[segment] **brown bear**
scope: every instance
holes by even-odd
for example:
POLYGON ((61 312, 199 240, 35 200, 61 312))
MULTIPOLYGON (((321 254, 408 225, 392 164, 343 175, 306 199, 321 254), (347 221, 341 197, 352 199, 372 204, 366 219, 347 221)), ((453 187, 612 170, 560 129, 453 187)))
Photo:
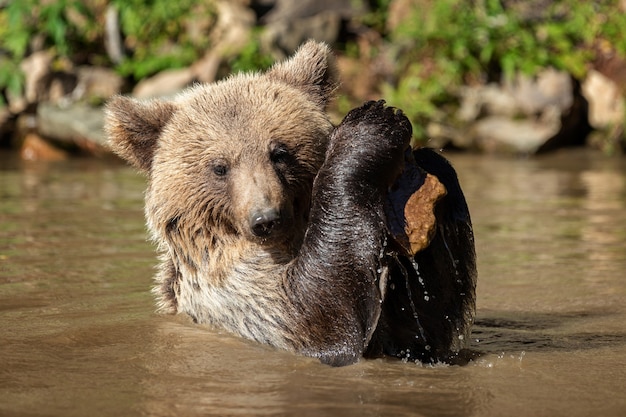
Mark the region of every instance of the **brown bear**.
POLYGON ((447 162, 431 151, 408 151, 412 125, 401 112, 372 101, 350 112, 336 129, 325 111, 339 81, 331 52, 326 45, 310 41, 303 45, 292 58, 261 74, 239 74, 213 84, 194 86, 173 100, 140 101, 119 96, 108 103, 106 126, 112 149, 148 176, 145 209, 148 227, 162 257, 154 291, 161 311, 188 313, 196 322, 214 325, 246 338, 313 357, 333 366, 354 363, 362 356, 393 355, 430 362, 451 360, 466 344, 474 314, 475 261, 469 214, 455 174, 447 162), (408 163, 425 173, 432 171, 448 190, 434 211, 437 221, 428 246, 413 256, 397 248, 387 223, 390 210, 389 192, 408 163))

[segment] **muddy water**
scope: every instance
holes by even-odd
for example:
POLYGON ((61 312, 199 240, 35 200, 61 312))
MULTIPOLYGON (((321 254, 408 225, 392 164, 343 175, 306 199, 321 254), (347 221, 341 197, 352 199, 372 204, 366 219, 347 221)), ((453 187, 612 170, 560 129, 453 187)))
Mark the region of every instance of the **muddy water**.
POLYGON ((335 370, 312 360, 265 348, 191 324, 184 318, 153 315, 153 301, 149 291, 155 260, 152 246, 146 241, 142 210, 143 178, 121 164, 89 160, 30 165, 0 153, 0 416, 127 416, 261 415, 280 416, 626 416, 626 163, 575 152, 568 155, 526 160, 451 155, 463 183, 473 215, 479 259, 478 322, 472 337, 473 347, 483 355, 465 367, 427 366, 378 359, 335 370))

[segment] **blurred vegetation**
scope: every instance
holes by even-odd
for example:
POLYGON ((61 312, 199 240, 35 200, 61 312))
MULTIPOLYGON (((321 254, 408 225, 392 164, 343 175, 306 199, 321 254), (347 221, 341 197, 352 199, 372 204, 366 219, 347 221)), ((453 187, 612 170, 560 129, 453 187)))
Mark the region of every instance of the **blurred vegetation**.
POLYGON ((260 29, 255 29, 248 43, 239 54, 228 63, 230 72, 234 73, 243 72, 264 70, 269 68, 274 63, 274 59, 267 53, 262 50, 258 34, 260 33, 260 29))
POLYGON ((626 57, 626 38, 622 35, 626 24, 626 14, 617 12, 616 2, 612 0, 587 1, 569 0, 545 1, 543 7, 538 8, 538 2, 510 1, 506 9, 500 0, 438 0, 419 3, 428 7, 414 8, 399 25, 385 34, 397 48, 397 67, 394 82, 382 85, 382 92, 390 103, 402 108, 418 126, 424 126, 426 121, 441 118, 460 86, 480 82, 510 79, 518 72, 532 75, 541 68, 552 67, 568 72, 580 80, 585 76, 599 48, 610 49, 626 57))
POLYGON ((0 89, 7 88, 10 93, 19 95, 23 85, 24 77, 19 68, 20 62, 30 51, 35 44, 41 44, 40 48, 47 47, 60 56, 64 56, 69 53, 75 38, 79 36, 84 37, 88 36, 85 29, 78 36, 76 28, 67 17, 69 9, 82 17, 87 17, 87 11, 80 1, 62 0, 42 6, 35 0, 12 0, 5 8, 0 11, 0 44, 2 48, 0 52, 0 89))
POLYGON ((115 67, 121 75, 131 77, 135 82, 165 69, 187 66, 197 60, 210 45, 204 29, 210 28, 215 20, 215 11, 212 2, 199 2, 192 0, 112 0, 108 2, 101 0, 56 0, 52 1, 30 0, 11 0, 0 12, 0 89, 8 88, 12 93, 18 94, 23 86, 23 76, 19 70, 19 63, 34 50, 49 50, 55 58, 55 65, 62 66, 68 61, 73 65, 90 64, 115 67), (112 63, 105 50, 105 15, 108 5, 115 6, 119 15, 119 26, 124 38, 125 59, 118 63, 112 63))
POLYGON ((126 40, 126 47, 130 52, 127 59, 123 60, 117 68, 122 75, 132 75, 135 81, 165 69, 185 67, 197 60, 210 45, 206 34, 201 30, 194 33, 193 27, 209 28, 215 19, 215 11, 210 2, 199 2, 192 0, 165 1, 161 0, 115 0, 111 3, 119 9, 121 30, 126 40))
MULTIPOLYGON (((530 74, 547 65, 564 70, 582 80, 599 49, 608 49, 626 57, 626 37, 622 35, 626 24, 626 13, 620 13, 615 0, 541 0, 530 1, 508 0, 414 0, 409 11, 392 27, 388 24, 391 0, 370 0, 371 12, 359 20, 359 24, 377 33, 394 60, 394 73, 379 84, 380 93, 392 104, 401 107, 418 126, 426 126, 426 121, 440 119, 454 103, 458 87, 469 84, 510 78, 519 71, 530 74)), ((200 58, 210 45, 210 31, 216 20, 216 8, 212 1, 177 0, 8 0, 0 9, 0 90, 18 95, 23 89, 24 77, 19 68, 20 62, 33 51, 45 49, 53 53, 55 66, 91 64, 113 67, 122 75, 135 82, 165 69, 187 66, 200 58), (114 5, 119 15, 120 30, 124 41, 124 60, 112 62, 104 46, 106 9, 114 5)), ((252 36, 249 44, 237 58, 227 63, 232 72, 266 68, 273 60, 262 51, 257 36, 252 36)), ((360 53, 358 42, 344 43, 346 55, 356 56, 360 53)), ((417 137, 425 133, 417 130, 417 137)))

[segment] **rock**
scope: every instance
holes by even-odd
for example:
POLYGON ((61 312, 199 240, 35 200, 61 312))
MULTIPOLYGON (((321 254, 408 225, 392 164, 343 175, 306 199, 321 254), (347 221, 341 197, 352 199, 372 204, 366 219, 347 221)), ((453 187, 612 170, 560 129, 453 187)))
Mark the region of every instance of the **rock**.
POLYGON ((67 153, 53 146, 35 133, 28 133, 25 137, 20 150, 20 155, 22 159, 30 161, 58 161, 67 159, 68 157, 67 153))
POLYGON ((40 86, 45 78, 51 73, 50 68, 53 58, 52 53, 44 50, 35 52, 28 56, 21 62, 20 67, 25 76, 24 91, 24 98, 30 103, 37 102, 40 97, 40 86))
POLYGON ((82 66, 77 69, 77 84, 72 93, 72 99, 77 100, 98 101, 107 99, 122 92, 125 86, 125 81, 120 75, 113 70, 109 68, 94 66, 82 66))
POLYGON ((504 81, 500 84, 492 83, 483 85, 461 88, 461 105, 458 115, 460 120, 469 121, 477 118, 482 114, 516 117, 521 115, 529 117, 541 113, 547 109, 556 109, 560 112, 564 112, 572 105, 573 99, 571 76, 567 73, 548 68, 538 73, 536 77, 530 77, 520 74, 511 82, 504 81))
POLYGON ((256 22, 255 14, 247 6, 247 2, 237 1, 227 1, 223 0, 216 3, 218 13, 218 19, 211 33, 211 42, 212 46, 202 58, 192 65, 191 69, 195 78, 199 81, 209 83, 215 81, 220 64, 225 60, 237 56, 250 41, 251 32, 256 22))
POLYGON ((103 130, 103 124, 104 116, 102 108, 95 108, 82 103, 75 103, 67 107, 62 107, 48 103, 42 103, 38 106, 37 113, 37 125, 38 133, 43 136, 67 144, 77 146, 82 149, 94 153, 98 153, 107 148, 106 143, 106 137, 103 130))
POLYGON ((194 78, 194 74, 190 67, 181 69, 175 69, 162 71, 153 76, 140 81, 134 89, 132 93, 135 97, 143 99, 149 98, 170 96, 175 94, 193 82, 194 78))
POLYGON ((458 119, 465 122, 470 122, 479 118, 482 113, 504 116, 514 117, 516 113, 520 110, 517 105, 517 101, 512 91, 507 88, 503 88, 500 84, 490 83, 491 84, 476 86, 466 86, 461 88, 460 92, 461 104, 457 114, 458 119))
POLYGON ((301 19, 305 19, 327 12, 331 12, 339 17, 343 19, 350 19, 365 12, 367 9, 364 2, 359 0, 276 0, 272 9, 263 17, 262 22, 266 24, 270 24, 281 21, 301 19))
POLYGON ((24 96, 19 99, 14 101, 11 111, 15 114, 25 111, 28 106, 43 101, 57 103, 67 98, 72 91, 76 88, 77 82, 77 77, 69 67, 62 71, 55 71, 51 70, 51 66, 53 58, 52 52, 46 51, 37 51, 25 58, 19 66, 25 74, 24 96))
MULTIPOLYGON (((598 40, 594 46, 595 57, 592 65, 593 65, 582 85, 582 91, 589 103, 589 122, 596 130, 590 136, 588 143, 594 148, 602 149, 605 153, 610 154, 618 152, 626 153, 626 57, 617 51, 614 45, 604 40, 598 40)), ((626 11, 626 0, 622 0, 620 4, 621 11, 626 11)))
MULTIPOLYGON (((511 81, 463 88, 460 94, 461 104, 456 116, 461 126, 456 128, 444 127, 437 129, 429 127, 429 134, 444 134, 449 142, 460 147, 475 147, 486 152, 506 152, 530 154, 544 152, 562 147, 582 145, 588 132, 586 101, 580 94, 580 87, 567 73, 548 68, 531 77, 520 74, 511 81), (464 136, 469 137, 469 141, 460 139, 464 136)), ((434 136, 435 142, 442 142, 445 138, 434 136)))
POLYGON ((249 43, 251 30, 255 23, 255 14, 240 1, 227 1, 223 0, 216 3, 218 11, 218 19, 211 33, 211 47, 202 58, 187 68, 166 70, 143 80, 137 84, 132 93, 137 98, 169 97, 175 94, 196 81, 209 83, 215 81, 220 65, 224 60, 234 57, 249 43))
POLYGON ((332 44, 338 40, 342 26, 342 22, 347 21, 366 12, 367 8, 364 1, 355 0, 277 0, 271 10, 262 19, 262 23, 266 24, 265 30, 261 36, 261 41, 264 48, 272 53, 276 59, 283 59, 294 52, 298 46, 310 38, 332 44))
POLYGON ((530 116, 544 112, 554 110, 564 114, 573 104, 573 88, 571 76, 567 72, 558 71, 552 68, 546 68, 538 73, 535 77, 530 77, 522 75, 518 75, 517 80, 517 85, 511 88, 516 99, 518 105, 523 114, 530 116))
POLYGON ((428 138, 428 147, 436 149, 452 148, 455 149, 472 149, 476 148, 474 144, 473 139, 468 133, 468 132, 446 124, 444 120, 443 122, 429 121, 426 127, 426 133, 428 138))
POLYGON ((304 42, 308 39, 313 39, 331 44, 337 40, 341 26, 341 20, 340 16, 330 11, 326 11, 307 18, 291 20, 287 19, 275 22, 268 26, 261 36, 262 44, 266 49, 271 51, 273 56, 278 60, 283 59, 290 55, 304 42))
POLYGON ((582 84, 582 93, 589 103, 589 122, 592 127, 598 129, 604 129, 619 125, 624 123, 625 112, 624 103, 624 97, 621 92, 618 85, 613 81, 599 72, 591 69, 582 84))
POLYGON ((211 38, 213 46, 212 49, 217 49, 222 54, 235 54, 250 42, 250 33, 256 22, 256 18, 253 12, 247 7, 247 2, 222 0, 217 3, 218 20, 211 34, 211 38))
POLYGON ((475 146, 484 152, 493 153, 534 153, 549 139, 558 133, 561 124, 556 120, 549 121, 517 120, 501 116, 489 116, 474 123, 471 129, 470 134, 473 138, 475 146))
POLYGON ((64 102, 68 102, 72 101, 72 94, 77 87, 78 79, 77 75, 73 72, 66 72, 61 71, 57 72, 51 72, 43 79, 38 87, 38 102, 46 102, 58 104, 64 102))

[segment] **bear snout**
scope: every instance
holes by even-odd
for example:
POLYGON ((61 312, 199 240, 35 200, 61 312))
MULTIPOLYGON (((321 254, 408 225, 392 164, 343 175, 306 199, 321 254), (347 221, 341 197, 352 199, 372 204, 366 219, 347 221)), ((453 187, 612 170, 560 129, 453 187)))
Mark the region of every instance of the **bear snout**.
POLYGON ((263 238, 269 237, 282 223, 281 215, 279 211, 272 208, 252 212, 249 218, 249 223, 250 229, 255 236, 263 238))

